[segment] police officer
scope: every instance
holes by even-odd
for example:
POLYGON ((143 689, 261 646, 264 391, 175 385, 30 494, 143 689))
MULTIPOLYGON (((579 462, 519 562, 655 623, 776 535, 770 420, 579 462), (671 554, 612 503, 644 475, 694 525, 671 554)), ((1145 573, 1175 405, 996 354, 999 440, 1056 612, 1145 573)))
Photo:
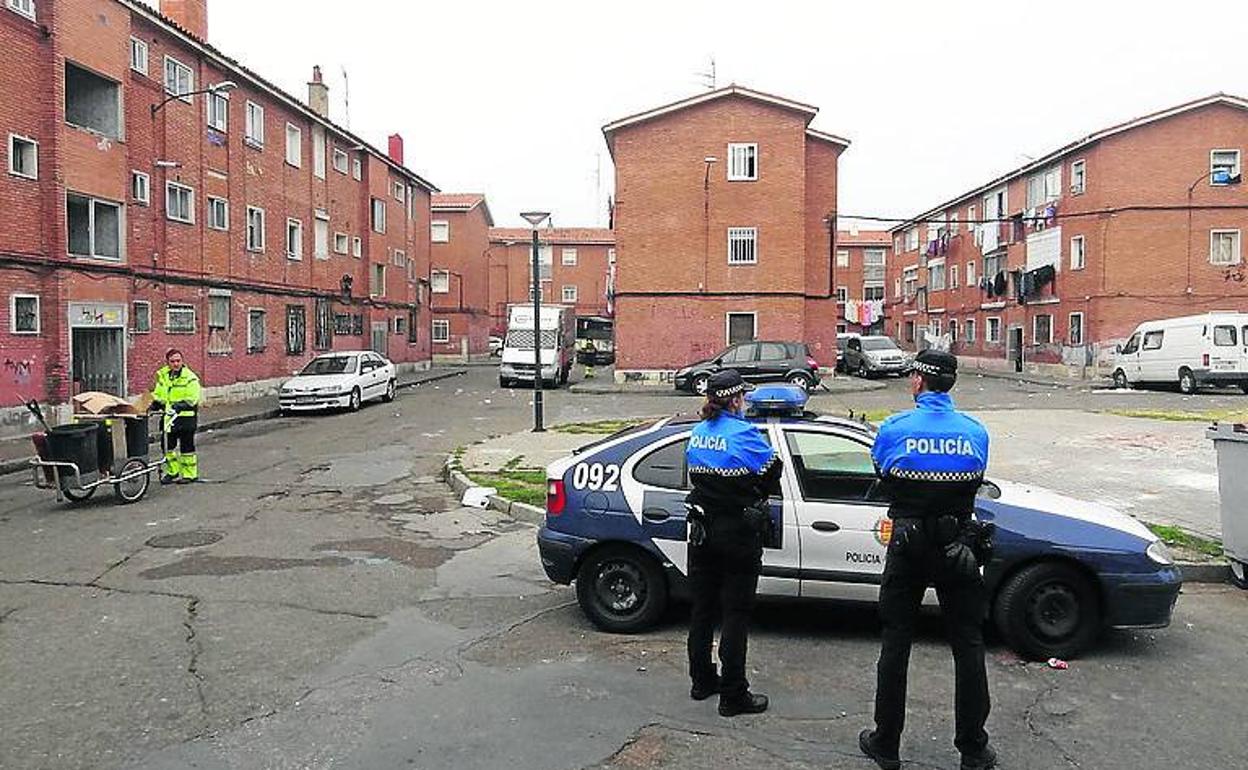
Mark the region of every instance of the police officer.
POLYGON ((986 468, 989 444, 987 431, 979 421, 956 410, 949 394, 956 380, 957 359, 949 353, 927 349, 919 354, 912 366, 911 385, 917 409, 890 417, 880 427, 872 453, 884 492, 890 501, 889 515, 893 524, 880 593, 879 610, 883 626, 875 705, 875 730, 863 730, 859 737, 860 750, 886 770, 900 767, 899 746, 904 724, 908 665, 915 623, 926 587, 934 584, 949 635, 955 666, 955 745, 961 754, 961 770, 981 770, 996 766, 996 755, 984 727, 990 707, 982 631, 988 601, 978 562, 987 559, 983 527, 971 519, 976 495, 986 468))
POLYGON ((769 526, 767 497, 778 494, 782 463, 756 427, 744 418, 744 393, 750 388, 736 371, 728 370, 714 374, 708 382, 707 397, 687 447, 687 462, 693 490, 688 497, 690 541, 687 553, 693 603, 688 641, 692 699, 703 700, 719 693, 718 712, 725 717, 766 711, 768 697, 750 692, 746 674, 747 635, 761 566, 763 541, 769 526), (711 656, 715 622, 721 622, 719 653, 721 670, 718 674, 711 656))
POLYGON ((175 348, 166 353, 166 365, 157 370, 153 392, 152 410, 164 411, 163 430, 166 437, 165 474, 161 479, 162 484, 196 482, 199 477, 195 438, 197 427, 197 411, 201 396, 201 386, 198 376, 184 364, 182 352, 175 348))

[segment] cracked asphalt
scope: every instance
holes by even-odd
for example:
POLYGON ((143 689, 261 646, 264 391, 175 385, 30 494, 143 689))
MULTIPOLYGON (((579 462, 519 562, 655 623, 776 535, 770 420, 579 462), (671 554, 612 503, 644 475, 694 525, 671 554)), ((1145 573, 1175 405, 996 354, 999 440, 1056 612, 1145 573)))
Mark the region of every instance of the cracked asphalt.
MULTIPOLYGON (((680 608, 652 633, 630 637, 603 635, 586 622, 569 589, 548 584, 537 560, 533 523, 459 506, 436 476, 445 454, 456 446, 528 425, 529 392, 497 390, 491 369, 473 369, 464 377, 413 389, 358 414, 275 420, 204 436, 201 461, 208 484, 156 490, 135 506, 116 506, 106 497, 69 509, 9 476, 0 485, 0 768, 754 768, 873 767, 857 754, 855 735, 867 722, 878 646, 876 620, 869 609, 822 604, 771 604, 759 608, 750 654, 752 682, 774 699, 770 713, 727 721, 687 696, 680 608)), ((1248 735, 1239 724, 1248 660, 1248 594, 1221 587, 1190 587, 1181 597, 1171 629, 1112 633, 1066 672, 1020 662, 996 642, 989 661, 994 707, 989 726, 1006 768, 1086 768, 1219 767, 1248 757, 1248 735)), ((937 617, 927 618, 912 660, 910 716, 902 753, 911 767, 956 768, 951 736, 952 676, 937 617)), ((663 413, 691 407, 691 399, 555 394, 548 396, 549 422, 663 413)), ((1018 396, 1002 384, 1002 405, 1018 396)), ((872 407, 885 397, 864 393, 872 407)))

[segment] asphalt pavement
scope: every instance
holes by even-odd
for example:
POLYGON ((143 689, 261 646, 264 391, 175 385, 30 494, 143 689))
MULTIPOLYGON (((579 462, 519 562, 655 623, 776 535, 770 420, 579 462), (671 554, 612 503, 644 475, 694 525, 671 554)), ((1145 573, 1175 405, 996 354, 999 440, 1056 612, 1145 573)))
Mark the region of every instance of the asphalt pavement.
MULTIPOLYGON (((680 609, 652 633, 629 637, 601 634, 578 612, 572 590, 551 585, 540 571, 532 525, 493 511, 461 508, 437 475, 447 452, 490 435, 513 433, 530 425, 531 391, 497 389, 492 369, 403 391, 394 404, 368 406, 359 413, 271 419, 216 431, 201 442, 202 485, 157 489, 135 506, 116 506, 104 495, 82 507, 63 507, 16 475, 0 481, 0 768, 305 768, 872 767, 858 755, 852 737, 866 724, 878 641, 874 612, 837 605, 767 605, 760 611, 751 647, 752 679, 776 704, 766 715, 726 720, 687 697, 680 609)), ((1168 630, 1112 633, 1066 672, 1020 662, 994 642, 990 670, 995 706, 988 726, 1008 768, 1227 766, 1248 755, 1248 734, 1233 727, 1248 670, 1248 595, 1228 587, 1187 587, 1168 630)), ((956 768, 951 736, 952 677, 937 618, 929 618, 914 654, 909 724, 902 752, 913 767, 956 768)), ((694 398, 547 393, 550 423, 690 411, 694 398)), ((1078 399, 1104 398, 996 381, 960 396, 980 409, 1086 409, 1078 399)), ((844 408, 900 408, 907 402, 898 382, 879 392, 842 395, 844 408)))

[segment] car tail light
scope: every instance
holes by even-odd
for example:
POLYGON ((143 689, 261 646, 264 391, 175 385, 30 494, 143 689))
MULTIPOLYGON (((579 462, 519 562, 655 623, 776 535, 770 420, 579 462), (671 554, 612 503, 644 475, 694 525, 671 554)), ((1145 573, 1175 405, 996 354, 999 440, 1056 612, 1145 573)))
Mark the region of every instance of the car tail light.
POLYGON ((1202 357, 1202 365, 1207 368, 1210 364, 1210 355, 1206 352, 1202 357))
POLYGON ((567 502, 566 498, 564 481, 557 479, 548 480, 547 489, 546 511, 548 515, 555 516, 560 515, 564 510, 567 502))

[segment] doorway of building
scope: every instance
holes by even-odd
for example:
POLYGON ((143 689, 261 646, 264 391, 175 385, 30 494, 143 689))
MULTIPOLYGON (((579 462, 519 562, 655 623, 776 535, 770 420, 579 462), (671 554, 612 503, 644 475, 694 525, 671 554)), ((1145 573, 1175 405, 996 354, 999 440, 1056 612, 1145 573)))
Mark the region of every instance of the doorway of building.
POLYGON ((124 330, 116 328, 71 328, 72 350, 72 372, 73 392, 100 391, 120 396, 126 395, 124 371, 124 330))
POLYGON ((371 351, 388 358, 387 346, 388 338, 388 323, 384 321, 379 322, 373 322, 371 325, 371 351))
POLYGON ((1007 354, 1008 360, 1012 362, 1016 372, 1023 372, 1023 355, 1024 331, 1021 326, 1014 326, 1009 329, 1008 338, 1007 354))

